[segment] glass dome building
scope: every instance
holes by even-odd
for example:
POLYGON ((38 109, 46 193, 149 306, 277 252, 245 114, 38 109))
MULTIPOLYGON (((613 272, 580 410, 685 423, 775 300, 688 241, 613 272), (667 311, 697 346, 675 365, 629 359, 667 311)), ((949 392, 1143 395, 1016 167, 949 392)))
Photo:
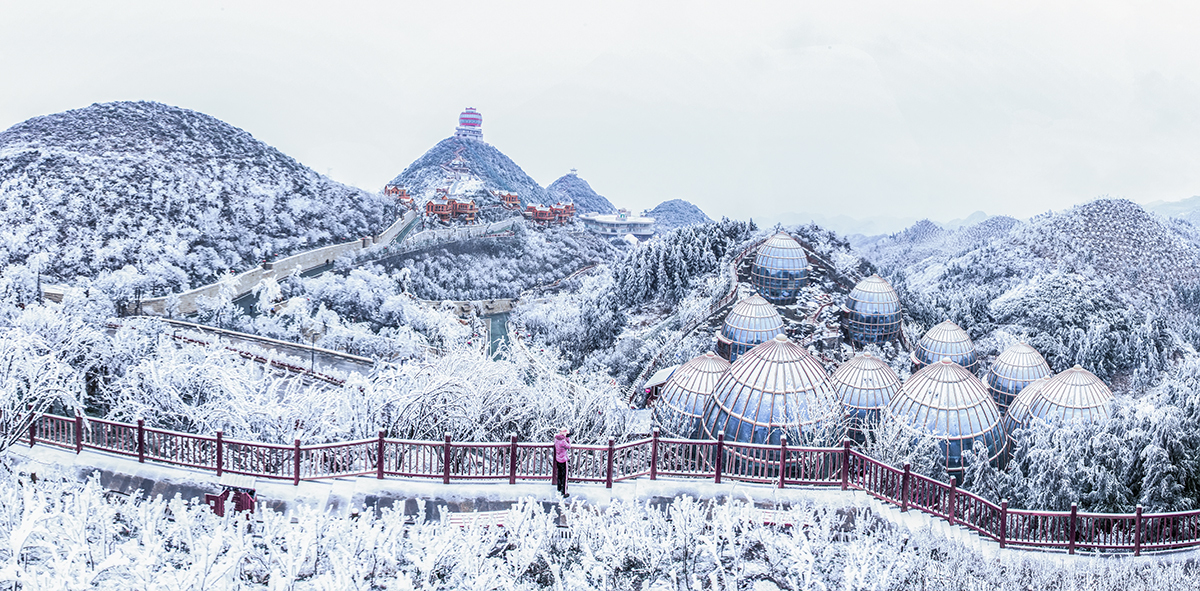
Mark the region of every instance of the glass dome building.
POLYGON ((1014 399, 1002 419, 1002 426, 1006 436, 1005 461, 1012 457, 1013 451, 1014 434, 1019 429, 1026 428, 1029 415, 1030 402, 1038 398, 1041 391, 1051 379, 1047 376, 1038 379, 1023 388, 1014 399))
POLYGON ((780 335, 754 348, 734 362, 715 387, 712 398, 702 416, 702 435, 714 440, 719 432, 724 432, 726 441, 779 445, 781 435, 786 434, 790 445, 801 445, 826 428, 832 430, 827 434, 836 441, 841 439, 841 405, 826 383, 828 376, 820 362, 805 349, 780 335))
POLYGON ((806 284, 809 268, 806 251, 798 242, 786 233, 780 232, 770 238, 758 248, 756 257, 751 268, 751 282, 764 298, 775 304, 788 305, 796 301, 799 291, 806 284))
POLYGON ((938 439, 946 460, 947 470, 952 474, 960 474, 964 466, 964 453, 982 445, 990 461, 998 462, 1005 445, 1005 435, 1001 425, 999 411, 985 385, 973 373, 947 358, 926 366, 911 376, 888 406, 884 420, 897 422, 909 430, 938 439))
POLYGON ((924 367, 938 362, 945 358, 949 359, 972 373, 976 371, 978 364, 976 351, 973 343, 967 333, 956 324, 948 320, 933 327, 921 338, 911 356, 914 372, 924 367))
POLYGON ((730 363, 712 352, 691 359, 675 370, 662 388, 658 399, 653 406, 653 413, 656 423, 662 430, 664 435, 671 437, 696 438, 699 434, 700 422, 705 406, 711 397, 717 383, 730 367, 730 363))
POLYGON ((830 376, 828 383, 831 389, 841 402, 848 429, 853 436, 859 437, 864 427, 876 423, 889 404, 901 387, 900 379, 892 368, 880 358, 865 353, 855 357, 842 365, 830 376))
POLYGON ((1037 380, 1052 375, 1048 364, 1036 349, 1024 343, 1017 343, 1005 350, 996 360, 989 369, 984 380, 1002 414, 1006 413, 1009 407, 1022 389, 1037 380))
POLYGON ((889 283, 876 273, 858 283, 850 293, 847 299, 843 310, 848 330, 853 341, 858 344, 881 343, 897 338, 901 329, 901 307, 898 295, 889 283))
POLYGON ((1108 386, 1092 373, 1077 364, 1049 379, 1044 387, 1037 392, 1037 396, 1028 400, 1029 410, 1023 426, 1028 428, 1033 418, 1037 418, 1048 423, 1057 424, 1078 420, 1095 423, 1102 423, 1108 420, 1111 415, 1113 395, 1108 386))
POLYGON ((754 347, 783 333, 783 320, 773 305, 758 295, 753 295, 737 303, 726 317, 720 334, 717 340, 717 354, 731 362, 754 347))

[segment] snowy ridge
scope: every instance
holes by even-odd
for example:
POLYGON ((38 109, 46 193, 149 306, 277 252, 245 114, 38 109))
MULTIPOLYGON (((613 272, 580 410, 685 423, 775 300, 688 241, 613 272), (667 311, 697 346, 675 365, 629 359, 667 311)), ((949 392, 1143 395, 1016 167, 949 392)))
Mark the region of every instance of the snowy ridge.
POLYGON ((116 102, 30 119, 0 134, 0 264, 24 264, 34 253, 47 252, 41 271, 59 282, 101 278, 130 264, 137 270, 122 281, 139 283, 145 291, 174 291, 212 281, 227 271, 253 267, 265 256, 285 254, 377 233, 393 222, 399 213, 389 199, 331 181, 239 129, 201 113, 152 102, 116 102))
POLYGON ((575 204, 577 213, 594 213, 609 214, 616 213, 616 209, 608 199, 598 194, 591 188, 590 184, 575 173, 571 172, 557 179, 547 187, 547 191, 553 201, 558 201, 575 204))

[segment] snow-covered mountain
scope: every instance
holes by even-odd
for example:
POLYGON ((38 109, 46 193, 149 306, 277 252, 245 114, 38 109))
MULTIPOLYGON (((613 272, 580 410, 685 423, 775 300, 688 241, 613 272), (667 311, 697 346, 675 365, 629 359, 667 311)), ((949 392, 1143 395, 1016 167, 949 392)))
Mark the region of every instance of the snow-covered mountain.
POLYGON ((441 141, 402 171, 389 185, 406 189, 419 207, 434 196, 438 188, 451 189, 452 193, 474 199, 481 210, 480 217, 485 220, 500 219, 514 215, 499 206, 501 200, 492 192, 501 191, 517 192, 522 205, 553 203, 554 199, 510 158, 491 145, 477 140, 451 137, 441 141), (460 168, 462 172, 455 172, 454 168, 460 168))
POLYGON ((1196 228, 1185 222, 1163 219, 1126 200, 1100 199, 1060 213, 1045 214, 1025 222, 999 216, 956 230, 945 230, 925 220, 904 231, 859 248, 862 255, 876 263, 901 291, 909 315, 925 328, 948 317, 968 330, 984 354, 994 354, 1018 339, 1037 347, 1057 371, 1079 362, 1105 378, 1155 375, 1182 343, 1200 344, 1200 249, 1196 228))
POLYGON ((662 234, 676 228, 714 222, 701 209, 687 201, 679 199, 673 199, 661 203, 646 213, 651 217, 655 218, 658 233, 662 234))
POLYGON ((39 269, 52 280, 70 282, 80 277, 97 278, 133 265, 145 289, 174 289, 210 282, 225 271, 250 269, 269 253, 282 254, 377 233, 393 222, 398 214, 390 199, 334 182, 239 129, 202 113, 152 102, 114 102, 30 119, 0 133, 0 265, 20 264, 39 252, 48 255, 39 269))
POLYGON ((596 193, 587 181, 580 177, 573 171, 556 180, 547 187, 547 191, 552 201, 570 202, 575 204, 577 212, 582 213, 594 212, 604 214, 616 213, 617 209, 608 199, 596 193))

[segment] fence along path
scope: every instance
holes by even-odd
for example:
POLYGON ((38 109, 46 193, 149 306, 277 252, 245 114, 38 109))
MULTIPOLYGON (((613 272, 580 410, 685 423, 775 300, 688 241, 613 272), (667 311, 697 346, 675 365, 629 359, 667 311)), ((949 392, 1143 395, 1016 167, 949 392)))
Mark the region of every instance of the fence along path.
MULTIPOLYGON (((610 437, 606 445, 573 445, 570 479, 579 482, 603 483, 610 488, 616 482, 638 478, 676 477, 729 480, 781 488, 798 485, 838 487, 842 490, 861 490, 904 511, 915 509, 945 519, 1006 546, 1068 550, 1099 550, 1123 553, 1200 547, 1200 511, 1146 514, 1139 506, 1134 514, 1079 513, 1074 507, 1068 512, 1014 510, 957 488, 954 482, 939 482, 911 472, 910 467, 894 468, 852 449, 850 441, 836 448, 789 447, 785 438, 779 446, 725 442, 722 434, 716 441, 664 439, 656 431, 650 438, 618 444, 610 437)), ((76 451, 97 450, 167 465, 292 481, 373 475, 377 478, 440 479, 444 484, 475 480, 500 482, 547 481, 552 477, 553 443, 519 442, 515 435, 507 442, 454 442, 448 434, 442 441, 415 441, 386 438, 382 431, 373 439, 312 445, 295 440, 291 446, 226 439, 220 431, 213 437, 149 428, 141 420, 134 424, 42 413, 28 428, 28 445, 41 443, 76 451)))

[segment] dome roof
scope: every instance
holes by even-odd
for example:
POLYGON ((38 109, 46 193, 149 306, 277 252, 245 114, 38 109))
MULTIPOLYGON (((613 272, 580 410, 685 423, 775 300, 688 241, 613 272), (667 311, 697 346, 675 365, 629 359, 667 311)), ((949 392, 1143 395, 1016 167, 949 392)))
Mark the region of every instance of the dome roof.
POLYGON ((658 400, 654 403, 653 411, 656 422, 668 436, 692 438, 698 434, 700 421, 705 407, 718 381, 730 367, 730 363, 712 352, 691 359, 674 371, 662 388, 658 400))
POLYGON ((1037 396, 1029 400, 1028 418, 1023 424, 1028 428, 1030 419, 1036 417, 1048 423, 1061 423, 1076 420, 1082 420, 1097 423, 1104 422, 1110 417, 1113 394, 1107 385, 1088 370, 1077 365, 1072 368, 1061 372, 1048 380, 1037 396))
MULTIPOLYGON (((1038 398, 1041 391, 1051 379, 1047 376, 1034 381, 1021 390, 1013 400, 1002 420, 1002 424, 1007 439, 1010 444, 1015 431, 1026 427, 1029 415, 1030 402, 1038 398)), ((1007 452, 1011 454, 1011 444, 1007 452)))
POLYGON ((713 438, 723 430, 726 440, 748 443, 762 443, 779 444, 780 436, 786 433, 790 443, 799 445, 822 428, 835 425, 840 418, 840 404, 826 385, 827 375, 821 363, 806 350, 779 334, 774 338, 756 347, 734 362, 715 387, 712 399, 705 410, 702 421, 703 436, 713 438))
POLYGON ((901 329, 901 306, 898 295, 889 283, 876 273, 859 282, 850 293, 846 301, 846 319, 849 331, 853 340, 860 344, 884 342, 898 336, 901 329))
POLYGON ((953 362, 972 372, 976 370, 978 363, 974 345, 967 333, 956 324, 948 320, 933 327, 921 338, 912 354, 912 360, 918 368, 933 364, 947 357, 953 362))
POLYGON ((1036 380, 1051 375, 1049 366, 1037 350, 1025 343, 1017 343, 1006 349, 995 361, 989 369, 984 381, 1003 414, 1021 390, 1036 380))
POLYGON ((1004 435, 997 406, 984 385, 973 373, 947 358, 926 366, 911 376, 888 406, 886 412, 887 420, 894 420, 914 431, 939 439, 950 471, 960 470, 963 466, 963 454, 977 444, 984 444, 989 460, 996 460, 1004 448, 1004 435))
POLYGON ((864 353, 853 358, 840 366, 830 377, 828 383, 834 394, 840 399, 851 428, 856 430, 865 427, 864 423, 878 420, 879 415, 888 405, 901 387, 900 379, 892 368, 880 358, 864 353))
POLYGON ((759 246, 751 271, 751 281, 762 296, 775 303, 790 304, 795 301, 800 289, 805 285, 809 267, 806 251, 798 242, 785 232, 779 232, 759 246))
POLYGON ((755 346, 783 333, 783 320, 773 305, 758 295, 753 295, 737 303, 725 318, 718 344, 718 353, 732 361, 755 346))
POLYGON ((459 123, 460 127, 481 127, 482 123, 482 115, 474 108, 468 108, 460 114, 459 123))

